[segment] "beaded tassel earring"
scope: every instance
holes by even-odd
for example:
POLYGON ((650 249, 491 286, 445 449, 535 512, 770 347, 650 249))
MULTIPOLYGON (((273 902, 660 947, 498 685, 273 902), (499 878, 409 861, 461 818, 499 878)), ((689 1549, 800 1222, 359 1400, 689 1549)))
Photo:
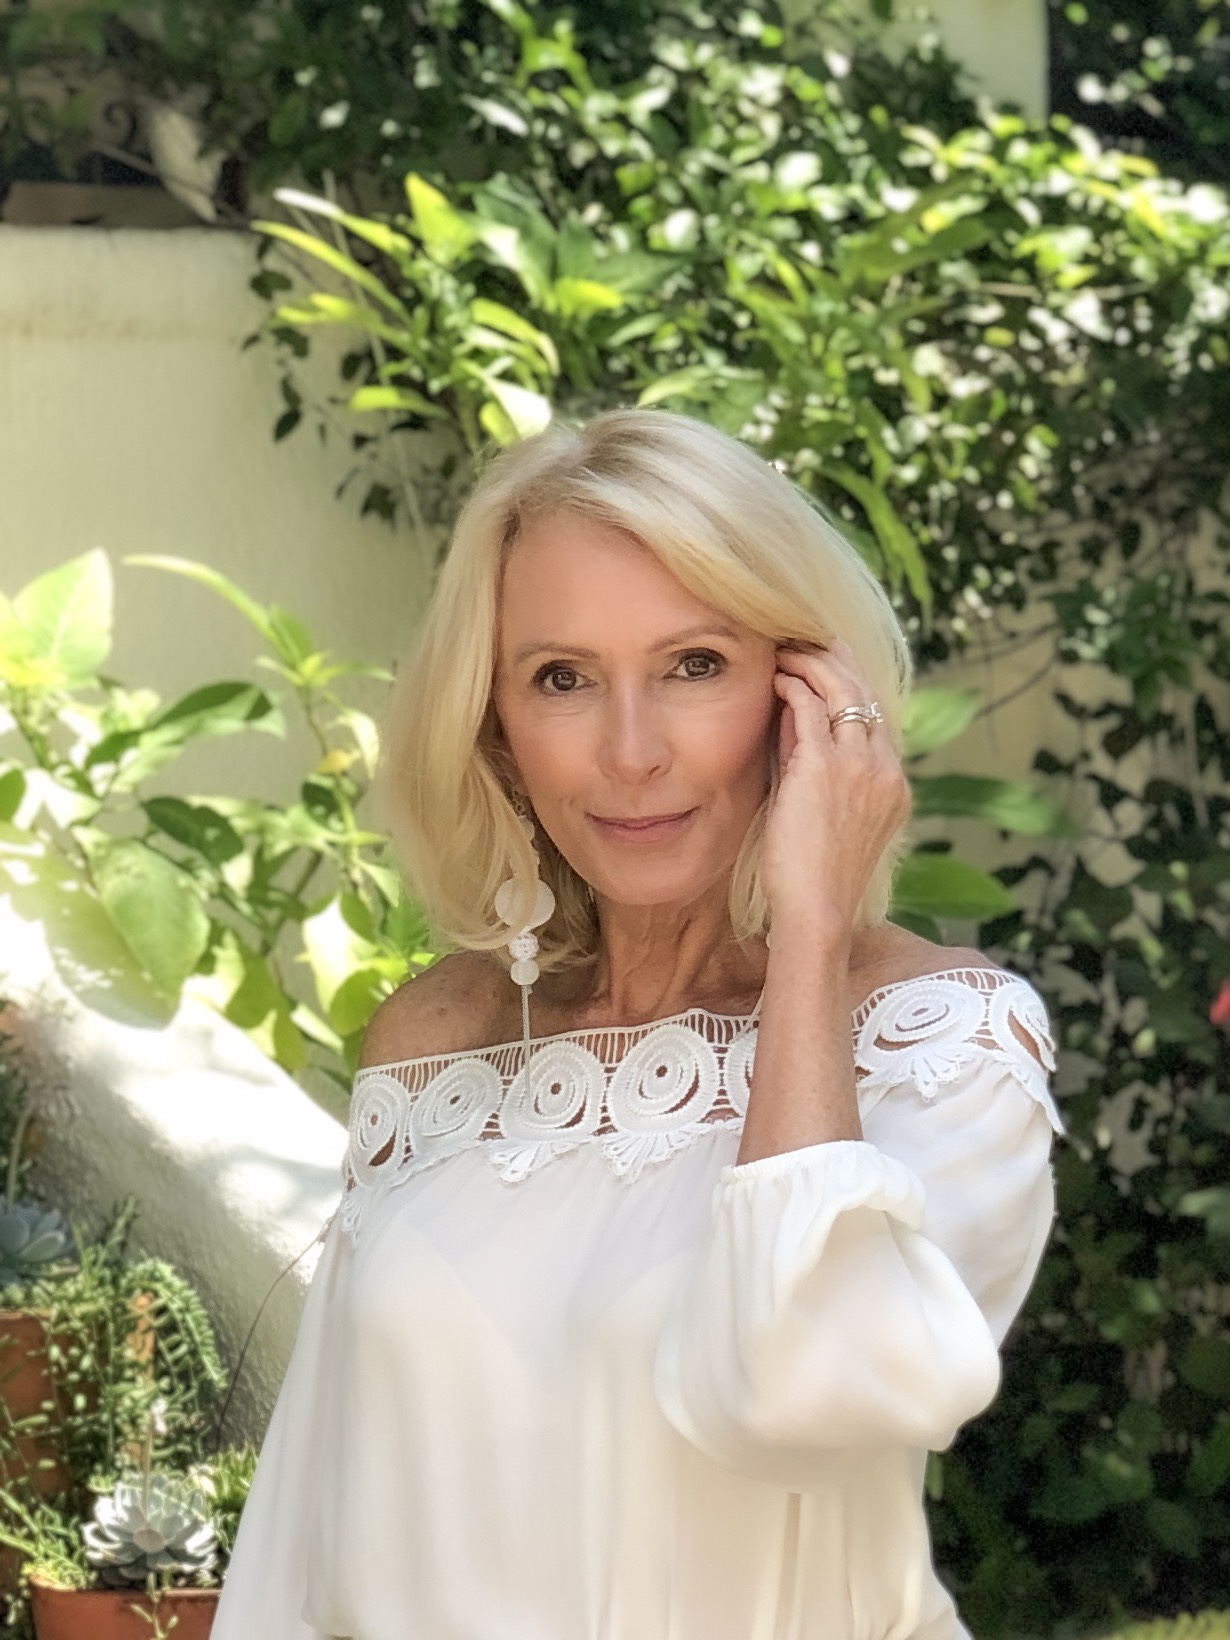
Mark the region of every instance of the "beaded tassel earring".
MULTIPOLYGON (((510 978, 520 986, 522 996, 523 1062, 528 1085, 530 1048, 529 993, 540 972, 536 958, 539 948, 538 938, 532 930, 548 921, 555 909, 555 898, 549 886, 536 874, 534 896, 528 918, 518 922, 518 884, 515 878, 506 879, 497 890, 494 903, 496 914, 513 932, 507 943, 512 959, 510 978)), ((536 863, 538 855, 533 818, 519 793, 513 793, 510 800, 522 827, 534 848, 536 863)))

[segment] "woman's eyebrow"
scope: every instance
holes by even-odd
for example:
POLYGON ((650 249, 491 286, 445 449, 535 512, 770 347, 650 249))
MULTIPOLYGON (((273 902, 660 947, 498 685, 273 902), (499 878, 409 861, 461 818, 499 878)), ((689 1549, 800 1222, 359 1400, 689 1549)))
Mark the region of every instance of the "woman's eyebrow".
MULTIPOLYGON (((702 624, 667 636, 651 646, 651 652, 655 653, 676 647, 701 637, 720 637, 739 642, 739 634, 729 626, 702 624)), ((562 653, 585 659, 600 659, 597 651, 565 643, 535 642, 518 648, 514 655, 514 664, 519 664, 541 653, 562 653)))

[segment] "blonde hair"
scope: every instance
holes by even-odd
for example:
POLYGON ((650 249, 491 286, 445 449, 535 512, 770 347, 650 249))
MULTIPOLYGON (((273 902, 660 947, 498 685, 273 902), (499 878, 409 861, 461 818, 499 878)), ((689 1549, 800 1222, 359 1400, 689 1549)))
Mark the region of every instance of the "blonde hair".
MULTIPOLYGON (((461 511, 417 643, 397 674, 387 713, 378 782, 385 817, 411 893, 440 937, 463 948, 495 950, 510 933, 493 912, 496 889, 511 874, 528 897, 535 856, 510 801, 510 767, 498 737, 491 695, 496 655, 497 602, 502 560, 529 520, 567 511, 618 528, 651 550, 678 580, 712 607, 772 640, 847 641, 885 712, 883 729, 900 755, 902 710, 914 676, 908 645, 887 594, 856 550, 790 480, 741 442, 697 420, 658 409, 618 409, 598 414, 578 431, 556 424, 491 458, 461 511)), ((591 891, 539 828, 541 872, 555 894, 557 911, 539 933, 541 967, 559 967, 594 958, 600 935, 591 891)), ((762 836, 773 787, 750 824, 731 875, 729 902, 733 935, 742 943, 766 930, 769 910, 759 881, 762 836)), ((909 817, 884 849, 855 916, 858 926, 884 921, 909 817)))

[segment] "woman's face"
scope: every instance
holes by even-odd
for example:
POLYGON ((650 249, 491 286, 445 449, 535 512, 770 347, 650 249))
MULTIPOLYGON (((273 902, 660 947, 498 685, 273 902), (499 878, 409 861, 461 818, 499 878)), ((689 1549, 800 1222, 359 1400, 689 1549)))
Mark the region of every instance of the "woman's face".
POLYGON ((777 732, 774 644, 716 610, 684 587, 648 550, 617 529, 563 512, 535 522, 522 533, 507 555, 499 600, 494 706, 533 809, 561 853, 600 896, 628 905, 688 904, 729 873, 752 817, 770 786, 770 744, 777 732), (642 829, 618 822, 657 821, 642 829))

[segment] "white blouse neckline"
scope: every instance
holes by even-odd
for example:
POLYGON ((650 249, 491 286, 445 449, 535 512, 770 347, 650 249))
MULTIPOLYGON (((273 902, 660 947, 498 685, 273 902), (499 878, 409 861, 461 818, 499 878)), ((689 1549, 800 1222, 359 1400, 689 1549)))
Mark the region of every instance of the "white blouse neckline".
MULTIPOLYGON (((504 1181, 516 1185, 573 1150, 596 1148, 616 1176, 629 1182, 703 1137, 710 1138, 741 1126, 749 1104, 760 1002, 749 1015, 728 1015, 700 1007, 635 1025, 579 1027, 532 1040, 528 1070, 521 1040, 362 1067, 355 1076, 343 1173, 342 1226, 356 1239, 366 1204, 428 1168, 479 1147, 504 1181)), ((1055 1131, 1064 1132, 1047 1079, 1056 1061, 1045 1004, 1030 982, 1012 970, 984 965, 963 965, 884 983, 850 1011, 859 1109, 864 1118, 889 1089, 907 1082, 927 1104, 981 1059, 1009 1070, 1045 1110, 1055 1131)))
MULTIPOLYGON (((531 1049, 562 1040, 577 1040, 616 1036, 624 1037, 666 1026, 701 1019, 713 1022, 717 1027, 745 1027, 758 1021, 763 1001, 763 989, 750 1013, 732 1014, 712 1010, 702 1005, 695 1005, 670 1015, 633 1023, 608 1024, 573 1028, 530 1038, 531 1049)), ((962 965, 922 973, 887 982, 868 993, 851 1011, 851 1021, 856 1028, 864 1022, 871 1009, 888 993, 923 982, 951 979, 973 974, 1005 975, 1020 981, 1024 978, 1014 971, 991 965, 962 965)), ((520 1053, 524 1039, 518 1038, 454 1051, 447 1054, 423 1055, 376 1063, 361 1068, 356 1074, 394 1070, 475 1056, 520 1053)))

